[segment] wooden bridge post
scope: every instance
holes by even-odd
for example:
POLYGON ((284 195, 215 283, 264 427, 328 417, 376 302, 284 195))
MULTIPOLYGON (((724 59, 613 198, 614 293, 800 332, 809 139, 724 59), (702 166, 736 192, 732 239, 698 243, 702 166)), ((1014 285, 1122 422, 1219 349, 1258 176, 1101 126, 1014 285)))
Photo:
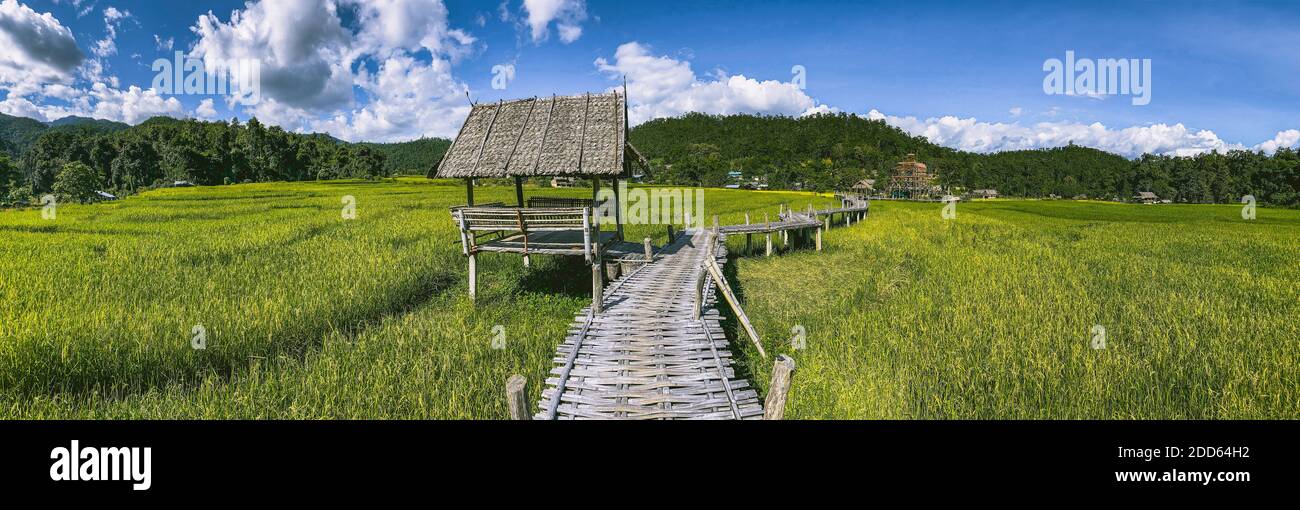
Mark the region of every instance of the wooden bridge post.
POLYGON ((822 228, 816 229, 815 237, 816 251, 822 251, 822 228))
POLYGON ((831 226, 831 218, 832 214, 828 214, 826 218, 824 220, 825 224, 824 229, 829 230, 831 226))
POLYGON ((647 263, 652 262, 653 260, 653 254, 652 241, 650 237, 644 237, 644 251, 647 263))
MULTIPOLYGON (((752 233, 746 233, 746 243, 745 254, 748 255, 752 254, 752 233)), ((745 225, 750 225, 751 223, 750 217, 749 213, 745 213, 745 225)))
POLYGON ((795 363, 793 359, 780 354, 775 361, 767 396, 764 407, 764 420, 783 420, 785 407, 792 380, 792 376, 795 369, 795 363))
POLYGON ((770 257, 772 254, 772 243, 770 225, 770 218, 766 212, 765 214, 765 229, 767 230, 765 234, 766 242, 766 256, 770 257))
POLYGON ((667 232, 668 240, 666 244, 672 244, 674 240, 675 236, 674 227, 670 222, 667 226, 667 232))
POLYGON ((510 377, 506 384, 506 390, 509 413, 511 420, 529 420, 527 399, 526 401, 526 387, 527 381, 525 377, 521 375, 515 374, 510 377))

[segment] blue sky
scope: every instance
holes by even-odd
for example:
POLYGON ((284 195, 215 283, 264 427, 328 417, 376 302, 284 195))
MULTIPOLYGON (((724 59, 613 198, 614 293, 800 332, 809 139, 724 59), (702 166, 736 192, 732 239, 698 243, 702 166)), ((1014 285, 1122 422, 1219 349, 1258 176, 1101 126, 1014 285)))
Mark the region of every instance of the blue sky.
POLYGON ((702 1, 456 0, 332 0, 168 3, 116 0, 0 1, 0 39, 9 38, 0 59, 0 112, 49 120, 71 114, 138 122, 154 114, 203 118, 256 117, 291 130, 326 131, 345 139, 390 141, 453 134, 467 111, 466 91, 476 101, 605 90, 628 78, 636 121, 692 111, 797 115, 840 110, 883 119, 912 133, 955 148, 986 151, 1056 146, 1072 141, 1131 156, 1146 152, 1182 154, 1237 148, 1269 150, 1300 143, 1300 7, 1293 3, 1101 2, 1082 4, 1027 3, 776 1, 702 1), (165 95, 148 91, 155 76, 149 63, 176 50, 203 57, 256 59, 261 67, 262 101, 253 106, 230 104, 220 95, 165 95), (1045 59, 1064 59, 1067 50, 1089 59, 1128 58, 1152 60, 1150 104, 1137 106, 1125 95, 1047 95, 1043 89, 1045 59), (503 91, 493 88, 494 66, 512 65, 515 73, 503 91), (82 58, 51 52, 69 37, 82 58), (807 70, 802 81, 791 72, 795 65, 807 70))

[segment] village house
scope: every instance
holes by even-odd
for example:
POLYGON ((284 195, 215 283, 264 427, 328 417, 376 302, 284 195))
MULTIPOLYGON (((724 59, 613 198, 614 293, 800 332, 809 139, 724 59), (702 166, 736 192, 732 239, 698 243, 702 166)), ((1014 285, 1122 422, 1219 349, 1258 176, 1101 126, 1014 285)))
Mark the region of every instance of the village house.
POLYGON ((1159 199, 1157 195, 1152 192, 1144 191, 1140 191, 1134 196, 1134 200, 1140 202, 1144 204, 1153 204, 1158 203, 1159 199))

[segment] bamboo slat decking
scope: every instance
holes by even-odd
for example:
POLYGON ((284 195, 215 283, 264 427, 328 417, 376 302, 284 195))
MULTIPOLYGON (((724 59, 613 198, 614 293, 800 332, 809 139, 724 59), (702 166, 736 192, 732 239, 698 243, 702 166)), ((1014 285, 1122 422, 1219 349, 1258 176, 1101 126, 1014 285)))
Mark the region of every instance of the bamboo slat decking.
POLYGON ((705 246, 711 237, 707 230, 695 229, 687 231, 661 250, 653 263, 644 265, 611 284, 603 295, 601 313, 592 315, 590 307, 579 313, 563 343, 558 347, 553 370, 542 395, 536 419, 762 419, 763 405, 747 380, 736 377, 716 302, 716 287, 702 265, 710 255, 720 264, 725 263, 725 243, 717 236, 711 249, 705 246), (699 319, 695 313, 697 284, 704 279, 699 319))

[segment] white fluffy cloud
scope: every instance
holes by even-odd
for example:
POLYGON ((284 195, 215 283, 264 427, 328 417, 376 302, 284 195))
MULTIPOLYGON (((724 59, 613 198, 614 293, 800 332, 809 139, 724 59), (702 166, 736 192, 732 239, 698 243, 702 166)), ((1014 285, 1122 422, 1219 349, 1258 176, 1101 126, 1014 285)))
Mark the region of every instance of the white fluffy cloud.
POLYGON ((441 0, 310 0, 289 5, 284 2, 248 4, 225 23, 210 13, 201 17, 192 29, 199 37, 193 55, 220 59, 249 58, 261 61, 262 102, 248 110, 263 121, 297 131, 322 130, 345 140, 397 141, 426 136, 453 136, 468 110, 463 97, 468 88, 453 77, 450 63, 473 52, 476 39, 467 32, 450 27, 447 8, 441 0), (339 14, 340 7, 350 8, 356 17, 356 32, 344 27, 339 14), (365 100, 355 101, 359 91, 365 100))
POLYGON ((96 83, 89 92, 96 100, 90 116, 96 118, 114 120, 131 124, 137 124, 155 116, 184 117, 184 108, 176 98, 159 96, 153 89, 142 89, 134 85, 124 90, 113 88, 103 83, 96 83))
POLYGON ((49 13, 37 13, 27 6, 19 3, 15 0, 2 0, 0 4, 0 49, 0 85, 10 88, 11 96, 15 87, 28 94, 42 83, 70 81, 76 68, 80 66, 85 56, 78 47, 71 31, 49 13))
POLYGON ((740 75, 732 76, 719 75, 710 80, 702 80, 693 72, 689 63, 666 56, 654 56, 648 47, 636 42, 630 42, 618 46, 613 63, 603 58, 596 59, 595 66, 601 72, 614 79, 626 76, 631 100, 630 116, 633 123, 639 123, 656 118, 677 116, 687 112, 697 112, 717 114, 752 113, 786 115, 799 115, 835 112, 839 110, 818 104, 794 83, 772 80, 760 81, 740 75))
POLYGON ((205 120, 215 120, 219 115, 215 108, 214 100, 210 98, 201 99, 199 106, 195 110, 195 116, 200 119, 205 120))
POLYGON ((234 11, 229 22, 224 23, 212 13, 202 15, 191 29, 199 38, 192 52, 194 57, 223 61, 246 59, 260 61, 262 96, 296 107, 312 109, 345 107, 352 102, 352 79, 346 58, 349 50, 350 35, 342 26, 335 2, 327 0, 309 0, 292 2, 283 1, 248 3, 245 9, 234 11))
POLYGON ((131 16, 130 11, 123 11, 111 6, 103 10, 105 25, 105 37, 95 43, 90 50, 98 57, 108 57, 117 54, 117 48, 115 43, 117 36, 117 30, 120 26, 123 20, 131 16))
POLYGON ((36 105, 29 100, 23 97, 15 95, 11 93, 4 101, 0 101, 0 113, 16 116, 32 118, 43 122, 48 120, 43 111, 36 105))
POLYGON ((1162 123, 1118 129, 1109 128, 1098 122, 1088 124, 1068 122, 1043 122, 1027 125, 1018 123, 982 122, 974 118, 961 118, 950 116, 923 119, 886 115, 874 109, 868 113, 868 118, 882 120, 915 136, 922 136, 934 143, 958 149, 976 152, 990 152, 1058 147, 1072 142, 1077 145, 1087 146, 1134 158, 1144 153, 1187 156, 1217 150, 1221 152, 1246 148, 1239 144, 1227 143, 1210 130, 1192 130, 1180 123, 1171 125, 1162 123))
POLYGON ((581 37, 583 29, 581 24, 587 19, 585 0, 523 0, 523 8, 526 14, 526 21, 531 33, 532 41, 537 42, 545 40, 549 37, 549 26, 553 21, 556 25, 556 30, 561 41, 567 44, 575 41, 581 37))
POLYGON ((372 98, 365 106, 350 113, 350 117, 342 115, 312 123, 312 129, 329 132, 340 138, 349 140, 394 141, 426 136, 453 136, 470 110, 463 96, 466 87, 452 78, 449 63, 437 59, 430 65, 423 64, 408 56, 396 56, 385 61, 373 76, 367 75, 362 78, 362 86, 372 98))
POLYGON ((1295 148, 1300 142, 1300 130, 1294 129, 1290 129, 1279 132, 1273 139, 1256 145, 1252 150, 1262 151, 1266 153, 1271 154, 1282 148, 1295 148))
POLYGON ((459 57, 470 51, 475 38, 463 31, 449 26, 447 9, 441 0, 371 0, 358 3, 359 23, 363 28, 357 36, 357 43, 354 48, 354 55, 373 53, 385 57, 391 56, 394 51, 426 49, 432 54, 459 57))

